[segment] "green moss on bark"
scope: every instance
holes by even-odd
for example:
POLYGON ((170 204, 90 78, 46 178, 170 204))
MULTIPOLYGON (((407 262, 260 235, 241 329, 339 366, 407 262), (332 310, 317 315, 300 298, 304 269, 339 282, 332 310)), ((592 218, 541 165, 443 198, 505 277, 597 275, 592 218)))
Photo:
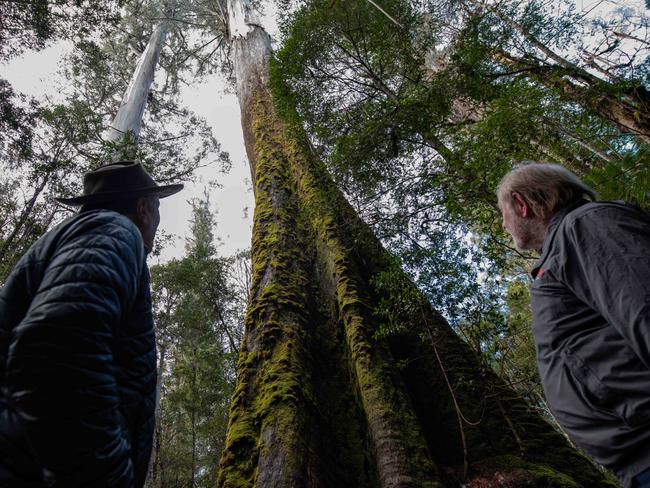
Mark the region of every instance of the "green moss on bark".
POLYGON ((308 449, 301 437, 310 419, 311 396, 307 353, 303 340, 308 316, 304 289, 307 283, 308 260, 303 251, 300 227, 297 220, 297 208, 287 185, 285 161, 274 137, 274 128, 259 117, 253 117, 253 130, 256 135, 257 170, 256 189, 256 208, 254 216, 252 298, 246 317, 246 334, 238 367, 238 385, 233 399, 226 447, 222 458, 219 485, 226 487, 266 485, 281 477, 296 486, 304 485, 306 476, 303 466, 308 449))
POLYGON ((338 319, 318 304, 327 300, 320 297, 320 287, 309 277, 313 270, 313 258, 291 175, 283 127, 275 117, 268 94, 262 90, 251 112, 256 143, 256 207, 254 221, 252 298, 246 318, 246 335, 238 367, 238 384, 231 409, 228 437, 221 463, 219 486, 378 486, 376 472, 366 446, 369 441, 355 393, 350 386, 350 372, 340 354, 342 350, 338 319), (330 350, 337 360, 324 365, 323 350, 330 350))
POLYGON ((253 103, 247 110, 255 143, 255 176, 256 202, 253 235, 253 280, 244 342, 238 368, 238 385, 233 400, 227 441, 221 464, 219 486, 292 486, 423 487, 452 486, 461 481, 477 487, 488 480, 519 480, 523 486, 614 486, 591 464, 489 372, 432 308, 402 272, 398 285, 412 297, 406 307, 389 292, 372 287, 374 277, 394 267, 394 261, 348 204, 314 156, 300 127, 291 125, 291 110, 284 106, 285 122, 279 119, 265 86, 254 90, 253 103), (382 337, 378 303, 390 306, 397 321, 396 334, 382 337))
POLYGON ((319 265, 331 271, 331 275, 322 278, 331 282, 327 288, 334 290, 338 314, 343 325, 359 395, 373 441, 375 458, 378 468, 381 483, 387 485, 396 483, 400 486, 436 486, 438 477, 438 471, 430 456, 416 417, 413 412, 408 398, 405 394, 401 379, 386 345, 373 339, 376 328, 366 283, 358 269, 358 263, 353 259, 343 234, 346 230, 337 224, 341 215, 340 208, 348 204, 333 187, 330 180, 306 150, 307 144, 294 136, 291 131, 286 130, 290 167, 297 184, 297 196, 313 237, 319 244, 319 265))

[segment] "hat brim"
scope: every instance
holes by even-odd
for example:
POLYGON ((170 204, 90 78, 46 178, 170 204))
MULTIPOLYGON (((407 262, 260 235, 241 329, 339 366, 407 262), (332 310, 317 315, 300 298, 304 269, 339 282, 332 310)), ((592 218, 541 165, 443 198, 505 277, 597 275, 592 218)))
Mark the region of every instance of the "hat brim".
POLYGON ((61 198, 55 197, 54 200, 64 205, 79 206, 90 204, 97 204, 120 200, 128 200, 148 196, 156 196, 159 198, 164 198, 179 192, 184 188, 184 184, 173 184, 126 191, 97 193, 90 195, 68 198, 61 198))

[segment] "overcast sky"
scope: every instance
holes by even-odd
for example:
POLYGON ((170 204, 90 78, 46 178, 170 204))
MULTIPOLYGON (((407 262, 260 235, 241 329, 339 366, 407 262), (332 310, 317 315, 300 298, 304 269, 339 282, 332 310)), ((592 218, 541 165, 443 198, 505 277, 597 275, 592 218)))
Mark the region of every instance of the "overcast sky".
MULTIPOLYGON (((181 93, 181 99, 188 108, 206 119, 223 150, 229 152, 233 167, 228 175, 222 175, 214 168, 203 168, 199 170, 196 184, 188 184, 180 194, 161 200, 161 230, 178 236, 173 245, 164 249, 161 258, 165 260, 182 256, 184 249, 184 238, 189 232, 189 220, 191 216, 191 208, 188 201, 196 196, 201 196, 209 181, 216 180, 222 187, 210 191, 210 201, 218 222, 217 235, 223 244, 219 247, 219 255, 226 256, 250 246, 252 222, 253 198, 247 159, 245 154, 238 102, 234 94, 224 94, 224 84, 215 77, 191 87, 185 87, 181 93)), ((67 48, 66 44, 60 43, 39 52, 31 52, 0 67, 0 77, 7 79, 16 91, 37 97, 47 94, 56 98, 57 71, 67 48)))
MULTIPOLYGON (((225 94, 223 85, 216 77, 206 79, 203 83, 182 89, 182 102, 197 114, 206 118, 223 150, 230 153, 232 169, 228 175, 219 175, 215 169, 201 169, 198 173, 199 178, 196 184, 187 184, 185 190, 178 195, 161 200, 161 230, 178 236, 174 246, 164 249, 162 260, 181 256, 183 252, 184 238, 188 233, 191 210, 188 200, 196 196, 201 196, 208 182, 216 179, 223 187, 210 191, 210 200, 218 222, 217 235, 223 243, 219 249, 220 255, 229 255, 240 249, 250 247, 253 207, 253 195, 250 186, 250 176, 243 143, 238 102, 234 94, 225 94)), ((8 80, 17 91, 39 97, 46 93, 56 98, 56 74, 64 54, 66 44, 59 43, 40 52, 30 52, 6 65, 0 64, 0 76, 8 80)), ((639 8, 643 0, 575 0, 578 9, 592 16, 623 7, 639 8)), ((266 10, 263 21, 270 29, 272 35, 277 35, 277 27, 274 21, 275 9, 273 3, 266 10)))

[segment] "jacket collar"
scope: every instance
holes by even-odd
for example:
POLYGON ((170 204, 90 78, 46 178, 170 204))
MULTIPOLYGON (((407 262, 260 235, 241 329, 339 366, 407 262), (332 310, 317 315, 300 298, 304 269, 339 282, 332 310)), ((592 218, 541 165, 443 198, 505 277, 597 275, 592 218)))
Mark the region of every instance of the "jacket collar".
POLYGON ((550 220, 546 234, 544 239, 540 256, 532 270, 531 273, 533 280, 542 275, 540 273, 543 263, 547 257, 551 247, 551 245, 560 226, 560 224, 568 214, 577 208, 589 202, 590 201, 583 198, 579 198, 581 199, 575 200, 556 212, 550 220))

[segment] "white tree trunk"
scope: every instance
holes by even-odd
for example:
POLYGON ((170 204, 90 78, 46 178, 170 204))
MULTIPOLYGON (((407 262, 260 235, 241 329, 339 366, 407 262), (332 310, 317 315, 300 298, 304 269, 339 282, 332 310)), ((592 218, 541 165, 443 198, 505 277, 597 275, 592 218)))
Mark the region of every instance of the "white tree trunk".
MULTIPOLYGON (((131 80, 125 92, 119 109, 108 130, 107 140, 113 142, 127 141, 132 148, 136 146, 139 138, 143 113, 148 99, 148 94, 154 79, 155 69, 158 63, 168 28, 168 22, 164 21, 157 25, 150 37, 146 48, 139 60, 131 80)), ((124 151, 120 151, 117 157, 122 153, 129 152, 128 148, 124 151)))
POLYGON ((252 97, 255 87, 266 87, 268 80, 268 69, 271 52, 271 38, 260 24, 258 16, 249 0, 227 0, 227 6, 229 18, 229 24, 230 40, 232 48, 231 57, 233 64, 238 98, 240 106, 245 144, 251 172, 252 181, 255 181, 256 158, 254 148, 253 136, 250 130, 252 97))

